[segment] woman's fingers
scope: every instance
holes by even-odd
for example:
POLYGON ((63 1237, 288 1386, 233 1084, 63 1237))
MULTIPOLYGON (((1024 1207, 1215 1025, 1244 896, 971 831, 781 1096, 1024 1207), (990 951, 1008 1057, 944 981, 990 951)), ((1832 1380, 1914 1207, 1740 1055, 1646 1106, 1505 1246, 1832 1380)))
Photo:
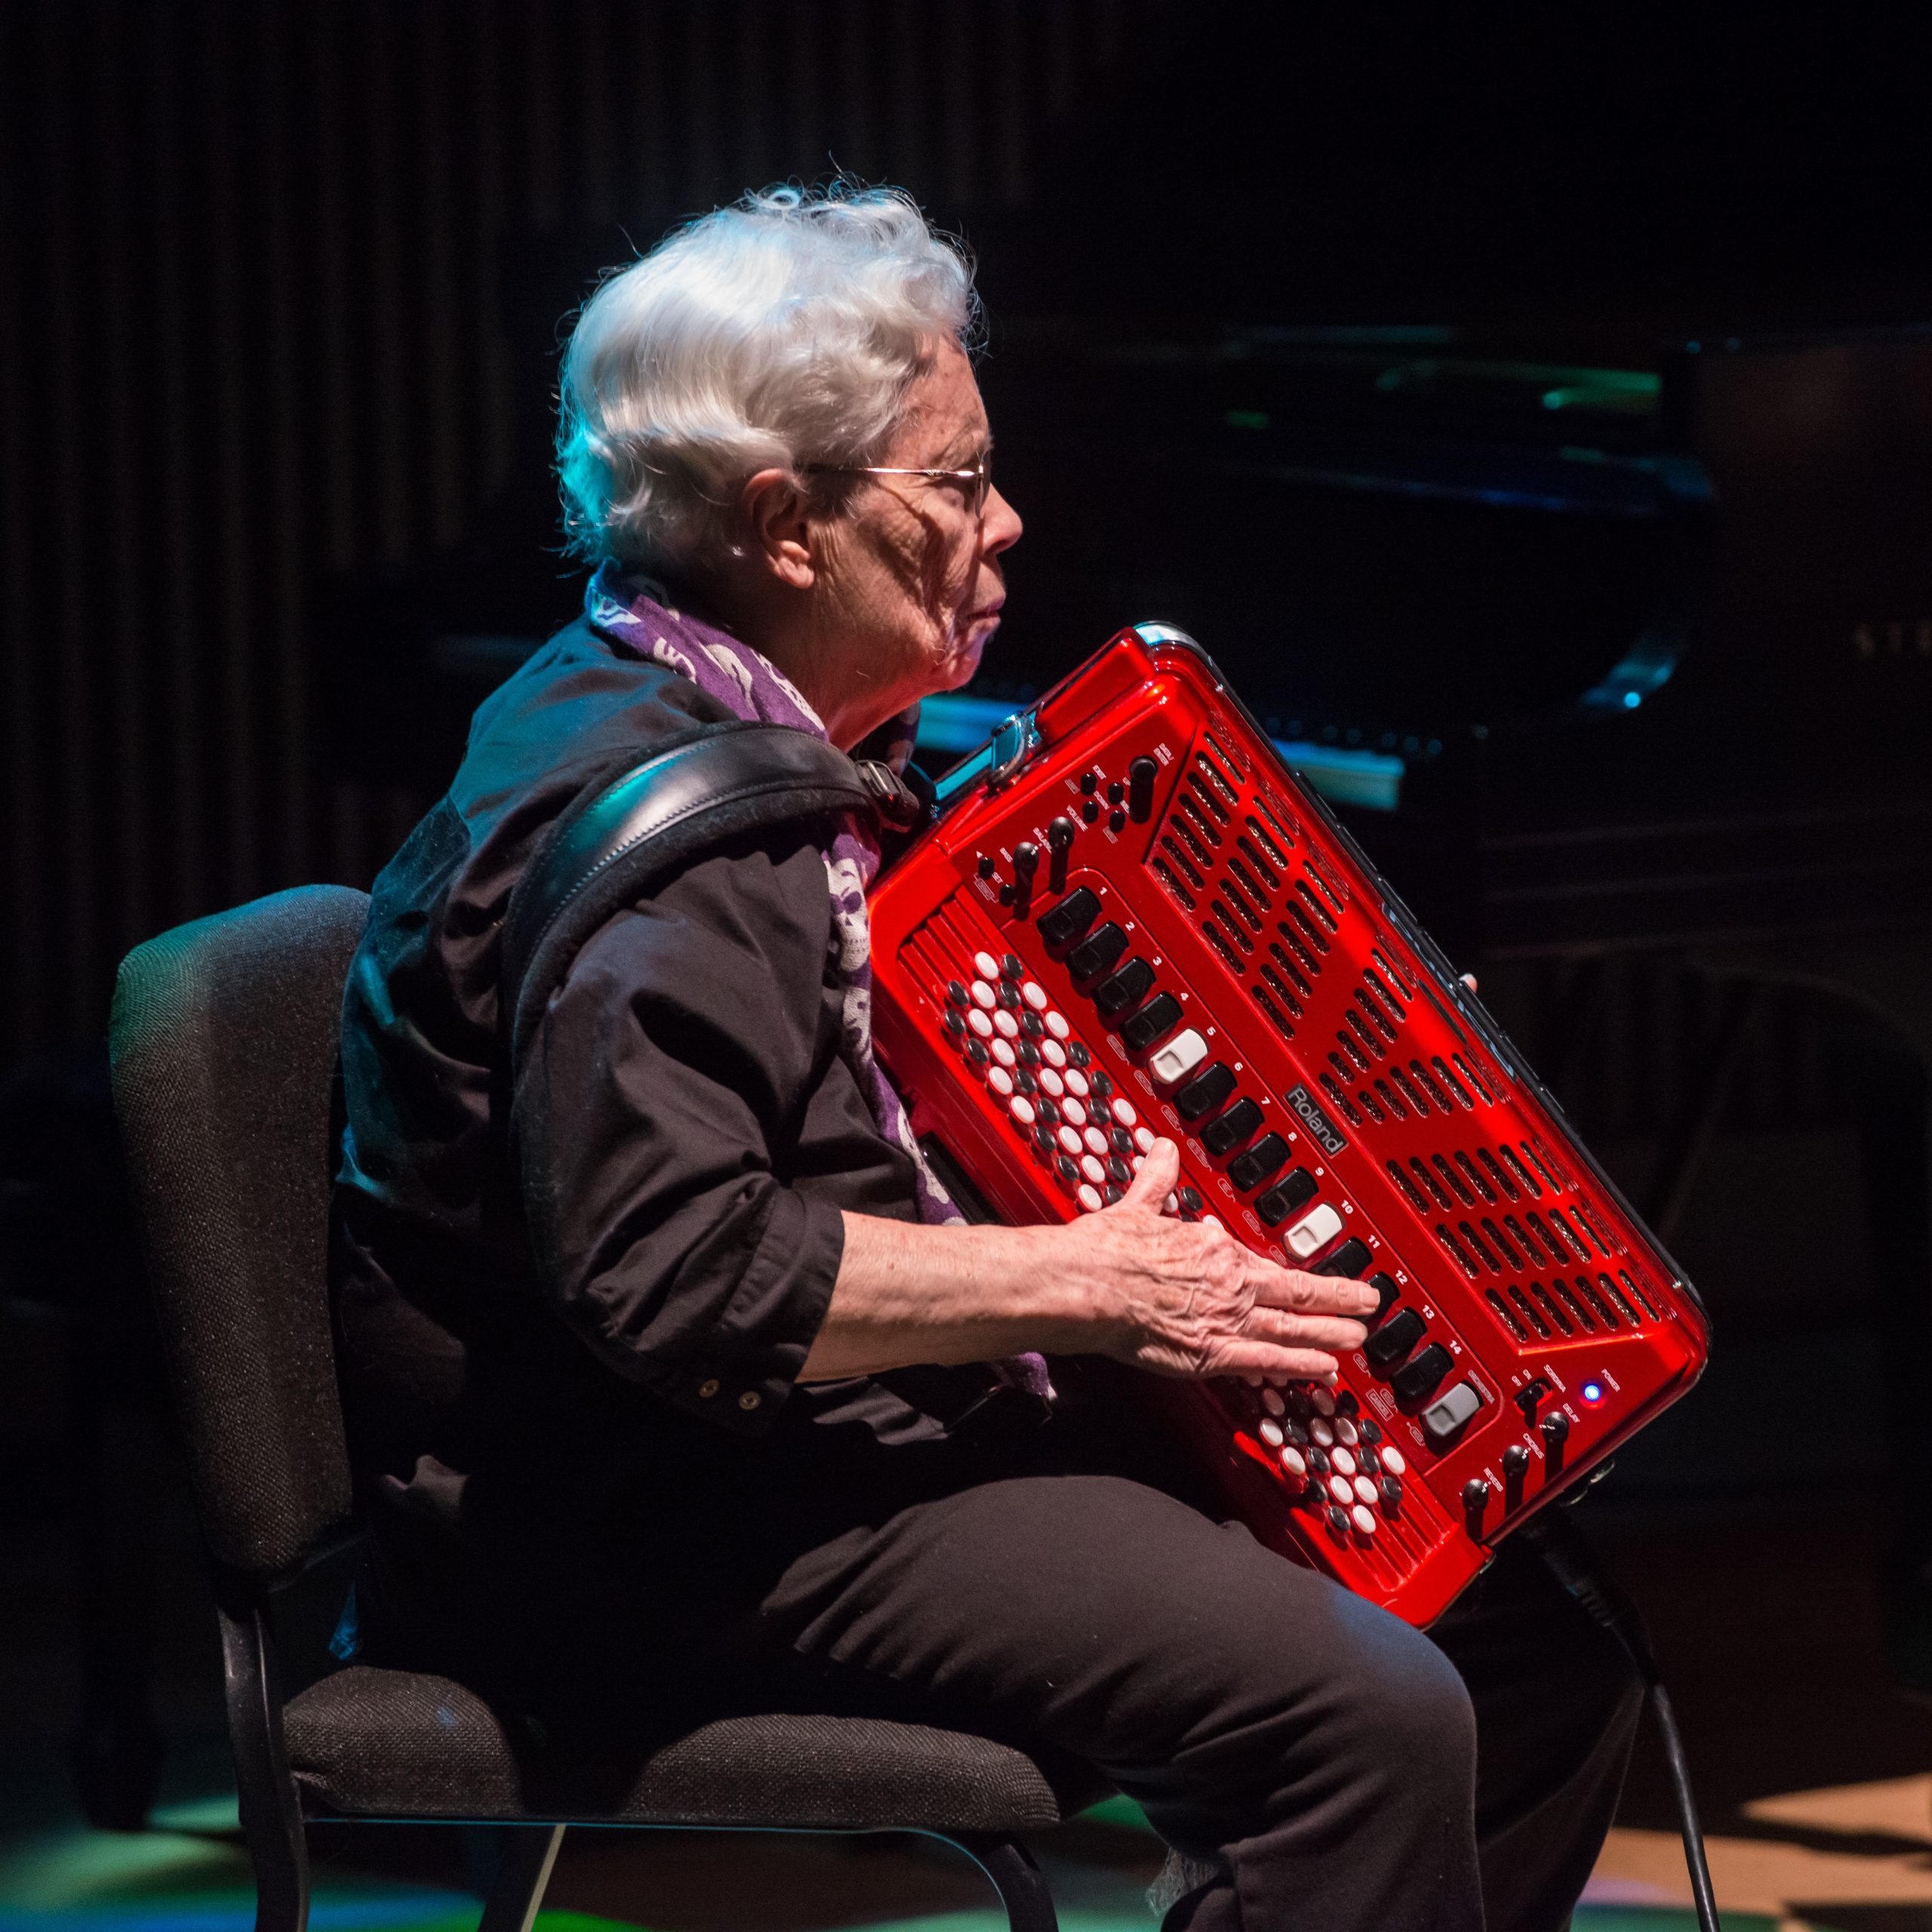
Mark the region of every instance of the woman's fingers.
POLYGON ((1174 1191, 1180 1175, 1179 1151, 1171 1140, 1158 1140, 1146 1155, 1115 1210, 1139 1208, 1159 1211, 1168 1193, 1174 1191))
POLYGON ((1272 1307, 1310 1314, 1331 1314, 1358 1316, 1372 1312, 1380 1305, 1377 1291, 1361 1282, 1343 1278, 1326 1277, 1282 1267, 1256 1256, 1253 1282, 1257 1302, 1272 1307))

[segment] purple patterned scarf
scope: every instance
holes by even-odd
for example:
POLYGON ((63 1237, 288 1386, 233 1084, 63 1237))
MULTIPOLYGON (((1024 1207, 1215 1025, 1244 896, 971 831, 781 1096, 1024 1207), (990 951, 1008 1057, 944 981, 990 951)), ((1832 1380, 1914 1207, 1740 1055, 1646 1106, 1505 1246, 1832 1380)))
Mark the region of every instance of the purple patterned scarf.
MULTIPOLYGON (((740 718, 786 726, 827 740, 826 726, 801 693, 764 655, 730 635, 666 605, 662 586, 606 563, 596 571, 586 590, 586 609, 591 624, 615 641, 674 672, 740 718)), ((884 1137, 904 1150, 912 1161, 920 1218, 927 1223, 954 1223, 965 1219, 931 1171, 915 1141, 903 1103, 876 1060, 872 1043, 872 980, 866 892, 880 865, 880 849, 860 821, 843 818, 829 848, 822 848, 833 914, 832 951, 843 992, 841 1051, 884 1137)), ((1051 1395, 1044 1358, 1029 1354, 996 1364, 1006 1379, 1044 1398, 1051 1395)), ((902 771, 911 753, 918 715, 916 707, 881 732, 892 740, 884 761, 902 771)))

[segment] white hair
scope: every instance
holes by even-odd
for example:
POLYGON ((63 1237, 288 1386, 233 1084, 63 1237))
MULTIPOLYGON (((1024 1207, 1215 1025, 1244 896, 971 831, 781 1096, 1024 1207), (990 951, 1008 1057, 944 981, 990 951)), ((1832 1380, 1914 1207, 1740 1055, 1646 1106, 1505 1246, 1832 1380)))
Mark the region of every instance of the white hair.
POLYGON ((676 572, 724 543, 737 487, 758 470, 874 461, 896 424, 908 387, 946 340, 968 346, 979 315, 969 262, 902 191, 835 184, 824 191, 773 187, 692 221, 603 282, 580 314, 562 362, 558 460, 570 547, 587 558, 676 572))

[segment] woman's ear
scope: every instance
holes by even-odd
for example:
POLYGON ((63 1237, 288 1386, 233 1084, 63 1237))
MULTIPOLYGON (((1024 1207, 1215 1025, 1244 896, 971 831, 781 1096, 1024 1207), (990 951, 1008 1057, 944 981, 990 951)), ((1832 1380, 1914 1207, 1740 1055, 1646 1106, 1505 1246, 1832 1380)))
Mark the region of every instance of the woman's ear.
POLYGON ((812 546, 811 520, 804 495, 795 478, 786 470, 775 468, 759 471, 746 481, 740 493, 740 508, 752 552, 765 570, 789 588, 802 590, 813 587, 818 572, 812 546))

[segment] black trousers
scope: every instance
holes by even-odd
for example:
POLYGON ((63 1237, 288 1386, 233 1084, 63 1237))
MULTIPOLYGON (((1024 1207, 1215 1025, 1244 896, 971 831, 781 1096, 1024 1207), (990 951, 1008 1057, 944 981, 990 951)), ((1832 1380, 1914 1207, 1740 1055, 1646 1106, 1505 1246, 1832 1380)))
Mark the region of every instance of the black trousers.
POLYGON ((1557 1585, 1528 1546, 1512 1546, 1426 1635, 1161 1490, 1112 1475, 1054 1473, 1004 1477, 912 1504, 798 1555, 766 1596, 758 1622, 772 1647, 788 1652, 793 1699, 817 1686, 827 1709, 895 1709, 1043 1743, 1092 1764, 1141 1804, 1168 1844, 1219 1873, 1169 1911, 1168 1932, 1554 1932, 1565 1925, 1611 1821, 1639 1709, 1640 1687, 1623 1651, 1557 1585))
POLYGON ((377 1597, 390 1620, 384 1660, 469 1677, 563 1732, 649 1740, 733 1709, 813 1709, 952 1724, 1091 1767, 1139 1802, 1169 1844, 1217 1873, 1169 1912, 1169 1932, 1560 1932, 1611 1824, 1638 1712, 1640 1689, 1624 1654, 1518 1542, 1424 1635, 1226 1524, 1124 1401, 1069 1401, 1054 1423, 980 1429, 934 1445, 885 1447, 863 1431, 808 1432, 777 1448, 753 1480, 703 1487, 698 1469, 618 1484, 581 1520, 560 1486, 547 1515, 516 1512, 487 1568, 445 1574, 401 1521, 377 1526, 393 1562, 377 1597))

